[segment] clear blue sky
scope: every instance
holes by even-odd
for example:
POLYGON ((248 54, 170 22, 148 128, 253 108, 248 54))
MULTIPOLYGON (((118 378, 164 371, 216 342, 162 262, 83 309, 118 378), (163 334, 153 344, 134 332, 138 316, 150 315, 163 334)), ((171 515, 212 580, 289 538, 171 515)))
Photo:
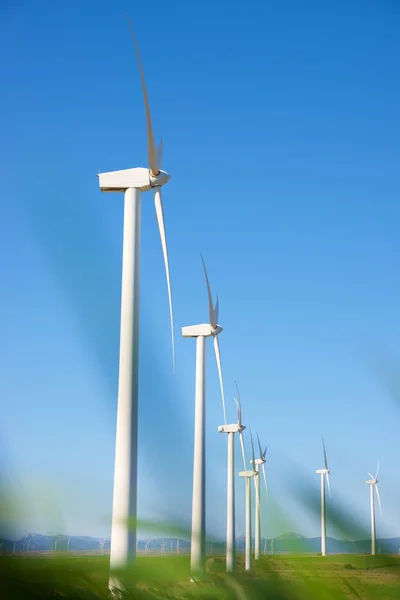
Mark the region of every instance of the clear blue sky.
MULTIPOLYGON (((369 503, 365 475, 381 460, 381 491, 384 513, 377 521, 379 535, 400 535, 398 458, 399 407, 369 367, 382 346, 400 363, 399 284, 400 9, 397 0, 377 0, 218 2, 143 2, 26 2, 2 2, 0 22, 3 90, 0 99, 2 140, 0 170, 2 182, 0 232, 1 311, 0 384, 2 411, 0 435, 3 484, 22 504, 17 531, 65 531, 73 534, 108 535, 111 506, 118 358, 123 195, 99 193, 97 172, 146 165, 145 121, 139 74, 124 11, 130 12, 142 54, 156 135, 164 139, 164 166, 173 176, 164 193, 177 333, 177 371, 172 376, 167 295, 163 262, 151 194, 143 201, 140 396, 140 515, 161 518, 190 515, 193 427, 195 343, 180 337, 180 327, 207 320, 207 299, 199 253, 203 251, 213 290, 220 296, 221 352, 231 420, 235 417, 233 399, 235 378, 241 388, 244 418, 269 446, 268 471, 271 495, 296 524, 273 518, 263 533, 276 534, 288 529, 318 536, 319 518, 306 512, 296 498, 293 471, 317 494, 319 482, 314 470, 322 466, 320 435, 324 433, 332 475, 332 502, 341 502, 368 528, 369 503)), ((207 450, 209 531, 223 535, 225 525, 225 440, 216 432, 223 419, 216 370, 210 344, 208 356, 207 450)), ((243 533, 243 481, 237 480, 238 534, 243 533)))

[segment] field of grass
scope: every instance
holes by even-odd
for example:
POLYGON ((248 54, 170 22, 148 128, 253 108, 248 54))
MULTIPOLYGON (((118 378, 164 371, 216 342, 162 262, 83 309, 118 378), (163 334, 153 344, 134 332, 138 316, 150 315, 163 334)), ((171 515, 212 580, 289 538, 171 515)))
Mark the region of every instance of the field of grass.
MULTIPOLYGON (((209 557, 207 561, 207 574, 203 582, 189 583, 189 556, 169 556, 139 557, 136 566, 125 578, 128 598, 168 598, 185 599, 195 598, 292 600, 348 600, 353 599, 400 600, 400 556, 381 556, 333 555, 326 557, 309 555, 262 556, 259 561, 253 563, 252 572, 244 572, 242 556, 238 558, 237 572, 232 576, 225 573, 224 557, 209 557)), ((54 598, 95 600, 108 597, 107 586, 109 556, 77 556, 73 557, 43 556, 20 557, 16 556, 2 556, 0 560, 0 597, 5 600, 12 599, 41 599, 54 598)))

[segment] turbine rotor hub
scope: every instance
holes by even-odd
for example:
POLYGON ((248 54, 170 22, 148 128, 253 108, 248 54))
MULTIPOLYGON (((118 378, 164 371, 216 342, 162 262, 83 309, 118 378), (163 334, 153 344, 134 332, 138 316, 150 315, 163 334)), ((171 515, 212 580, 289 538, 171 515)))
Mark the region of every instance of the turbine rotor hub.
POLYGON ((150 185, 152 188, 164 185, 169 181, 171 177, 167 172, 160 170, 157 175, 154 175, 151 170, 149 170, 150 180, 150 185))

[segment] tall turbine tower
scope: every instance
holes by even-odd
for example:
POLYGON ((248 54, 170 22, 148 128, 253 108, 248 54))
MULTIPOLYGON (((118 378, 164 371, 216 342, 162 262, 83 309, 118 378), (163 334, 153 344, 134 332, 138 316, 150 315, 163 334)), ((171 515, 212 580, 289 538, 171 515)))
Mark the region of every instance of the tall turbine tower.
POLYGON ((327 481, 329 495, 330 497, 330 486, 329 475, 330 471, 328 467, 326 452, 323 437, 322 439, 325 468, 323 469, 316 470, 316 474, 320 474, 321 478, 321 552, 322 556, 326 556, 326 519, 325 496, 325 476, 327 481))
POLYGON ((234 449, 234 437, 235 433, 239 433, 240 442, 241 444, 244 467, 246 470, 246 462, 243 438, 243 432, 246 428, 242 423, 242 417, 240 397, 239 391, 236 384, 238 398, 235 400, 237 405, 238 415, 238 419, 237 423, 219 426, 217 431, 228 434, 228 451, 227 474, 227 531, 226 568, 227 572, 231 572, 235 570, 236 549, 235 544, 235 490, 234 449))
MULTIPOLYGON (((116 568, 124 568, 136 558, 137 479, 138 397, 139 323, 140 277, 141 193, 153 189, 156 213, 160 234, 166 271, 169 300, 173 355, 174 357, 174 341, 171 291, 166 238, 161 195, 161 186, 169 181, 170 175, 161 170, 161 143, 157 154, 155 145, 148 99, 142 66, 138 48, 131 24, 128 17, 129 24, 139 64, 146 114, 149 169, 141 167, 98 174, 101 192, 124 192, 124 214, 120 346, 118 400, 115 457, 113 503, 110 560, 111 571, 116 568)), ((119 587, 119 581, 110 579, 110 588, 119 587)))
POLYGON ((218 337, 223 329, 217 324, 219 308, 218 297, 214 308, 212 299, 211 290, 203 257, 201 255, 207 287, 209 308, 209 323, 183 327, 182 332, 183 337, 190 338, 196 338, 196 371, 195 404, 194 451, 193 484, 192 509, 191 554, 191 576, 192 580, 204 573, 205 565, 205 532, 206 517, 205 494, 205 479, 206 475, 205 464, 205 413, 206 405, 205 382, 205 361, 206 337, 213 337, 214 348, 221 390, 224 416, 224 423, 226 423, 226 413, 218 337))
POLYGON ((252 458, 251 462, 253 465, 253 470, 246 470, 242 472, 239 472, 239 476, 244 477, 246 484, 246 503, 245 505, 246 515, 245 548, 245 570, 250 570, 252 562, 251 557, 251 478, 258 476, 258 473, 255 469, 255 463, 254 448, 253 439, 250 431, 252 451, 252 458))
POLYGON ((378 486, 379 460, 375 478, 368 471, 368 476, 371 478, 365 482, 370 486, 370 496, 371 518, 371 555, 376 555, 376 539, 375 516, 374 493, 374 489, 375 489, 379 505, 380 511, 382 514, 381 504, 378 486))
MULTIPOLYGON (((255 557, 254 555, 255 560, 258 560, 260 556, 260 532, 261 528, 260 519, 260 477, 258 476, 254 478, 255 492, 255 557)), ((265 468, 267 445, 263 452, 260 441, 258 434, 257 433, 257 438, 259 450, 259 458, 255 459, 253 465, 259 476, 260 473, 260 465, 263 472, 266 496, 268 497, 268 493, 265 468)))

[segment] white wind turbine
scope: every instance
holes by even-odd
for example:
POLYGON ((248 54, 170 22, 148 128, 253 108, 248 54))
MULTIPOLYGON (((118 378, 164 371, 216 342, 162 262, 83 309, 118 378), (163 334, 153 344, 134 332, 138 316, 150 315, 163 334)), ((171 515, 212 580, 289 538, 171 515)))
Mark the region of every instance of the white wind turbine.
POLYGON ((245 506, 246 514, 246 521, 245 544, 245 570, 250 570, 252 562, 251 559, 251 478, 258 476, 258 473, 255 469, 255 462, 254 447, 252 435, 250 430, 251 445, 252 449, 252 458, 251 462, 253 465, 253 469, 244 471, 239 473, 239 476, 244 477, 246 482, 246 502, 245 506))
POLYGON ((235 383, 237 390, 237 400, 235 397, 238 413, 238 419, 237 423, 228 425, 226 424, 218 427, 218 431, 228 435, 228 451, 227 474, 227 535, 226 558, 226 569, 229 573, 235 570, 235 556, 236 552, 235 541, 235 490, 234 449, 234 437, 235 433, 239 433, 239 437, 241 445, 244 467, 246 470, 246 462, 243 438, 243 432, 246 427, 242 423, 242 417, 240 395, 236 382, 235 383))
POLYGON ((321 478, 321 552, 322 556, 326 556, 326 519, 325 496, 325 476, 327 481, 329 497, 330 495, 330 484, 329 477, 330 471, 328 467, 326 452, 323 437, 322 441, 324 456, 324 460, 325 468, 323 469, 316 470, 316 474, 320 474, 321 478))
POLYGON ((375 478, 368 471, 368 476, 372 479, 365 481, 370 487, 370 496, 371 518, 371 555, 376 555, 376 539, 375 516, 374 489, 375 489, 379 505, 380 511, 382 514, 381 504, 378 486, 379 462, 379 460, 375 478))
MULTIPOLYGON (((260 476, 254 478, 255 492, 255 560, 258 560, 260 556, 260 532, 261 528, 260 505, 260 476)), ((263 472, 263 476, 265 488, 266 496, 268 499, 268 491, 266 478, 265 465, 266 459, 267 445, 263 452, 260 441, 258 434, 257 433, 257 438, 259 450, 259 458, 257 458, 253 464, 259 476, 261 466, 263 472)))
POLYGON ((224 394, 218 337, 219 333, 223 330, 221 326, 217 324, 219 308, 218 297, 214 308, 207 272, 203 258, 201 255, 206 280, 209 308, 209 323, 183 327, 182 332, 183 337, 190 338, 196 338, 196 367, 195 402, 194 451, 192 514, 191 550, 191 571, 192 579, 204 573, 206 548, 205 541, 206 508, 205 503, 205 411, 206 405, 205 378, 206 365, 205 361, 206 337, 213 337, 213 341, 221 391, 224 415, 224 423, 226 423, 226 415, 224 394))
POLYGON ((146 113, 148 154, 149 168, 134 168, 98 174, 101 192, 124 192, 124 215, 120 347, 118 400, 115 457, 110 568, 124 568, 136 557, 137 472, 138 404, 139 317, 140 285, 141 192, 153 190, 157 218, 165 264, 168 291, 172 339, 172 349, 174 361, 174 337, 172 311, 172 301, 167 247, 160 187, 169 181, 170 175, 161 169, 161 143, 157 153, 155 145, 149 105, 142 66, 138 48, 131 24, 127 16, 138 60, 146 113))

